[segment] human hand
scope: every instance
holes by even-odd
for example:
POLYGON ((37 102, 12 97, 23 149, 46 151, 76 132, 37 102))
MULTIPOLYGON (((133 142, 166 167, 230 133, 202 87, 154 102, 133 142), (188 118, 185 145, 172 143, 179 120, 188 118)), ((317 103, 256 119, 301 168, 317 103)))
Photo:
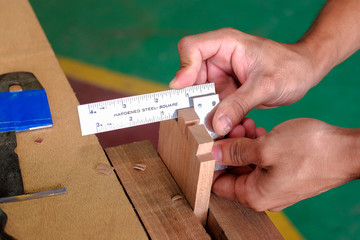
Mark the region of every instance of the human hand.
MULTIPOLYGON (((215 142, 213 153, 219 164, 239 166, 239 168, 230 169, 215 178, 212 189, 215 194, 241 203, 258 211, 268 210, 273 211, 279 211, 299 201, 316 195, 352 180, 359 178, 360 174, 359 146, 360 142, 360 130, 336 127, 314 119, 293 119, 285 122, 277 126, 268 134, 262 130, 254 130, 254 125, 246 128, 246 132, 252 132, 251 138, 229 138, 215 142)), ((235 136, 245 135, 241 132, 235 136)))
POLYGON ((221 135, 227 134, 233 127, 238 125, 248 112, 254 107, 274 107, 294 103, 304 96, 306 92, 320 80, 320 76, 315 70, 310 55, 301 44, 282 44, 271 40, 249 35, 234 29, 227 28, 183 38, 179 43, 178 47, 181 65, 179 70, 170 85, 171 88, 179 89, 188 86, 210 82, 214 82, 221 101, 214 115, 212 123, 214 130, 221 135))
MULTIPOLYGON (((260 127, 256 127, 255 124, 254 120, 253 120, 249 118, 244 118, 240 123, 240 124, 233 128, 227 135, 228 138, 247 138, 254 139, 264 135, 268 133, 267 132, 264 128, 260 127)), ((214 172, 213 181, 213 183, 221 176, 225 173, 230 172, 228 171, 234 172, 235 168, 230 167, 232 166, 227 166, 228 168, 226 169, 218 170, 214 172)), ((249 173, 253 170, 250 166, 246 165, 247 166, 237 166, 236 169, 236 173, 238 174, 242 174, 249 173)))

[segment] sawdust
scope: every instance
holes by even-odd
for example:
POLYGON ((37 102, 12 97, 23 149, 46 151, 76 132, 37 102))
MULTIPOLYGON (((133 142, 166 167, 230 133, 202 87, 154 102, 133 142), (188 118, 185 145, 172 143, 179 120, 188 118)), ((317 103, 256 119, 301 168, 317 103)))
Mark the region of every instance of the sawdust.
POLYGON ((176 201, 184 198, 182 197, 184 196, 177 194, 179 195, 174 195, 171 199, 172 201, 176 201))
POLYGON ((111 174, 113 172, 114 168, 111 166, 104 164, 99 164, 98 166, 97 164, 96 171, 96 172, 100 174, 107 175, 107 176, 111 174))
POLYGON ((36 139, 35 139, 34 143, 36 144, 40 144, 45 140, 43 138, 39 137, 36 139))
POLYGON ((146 167, 146 165, 144 164, 136 164, 134 166, 133 164, 133 168, 136 170, 143 171, 145 171, 146 167))

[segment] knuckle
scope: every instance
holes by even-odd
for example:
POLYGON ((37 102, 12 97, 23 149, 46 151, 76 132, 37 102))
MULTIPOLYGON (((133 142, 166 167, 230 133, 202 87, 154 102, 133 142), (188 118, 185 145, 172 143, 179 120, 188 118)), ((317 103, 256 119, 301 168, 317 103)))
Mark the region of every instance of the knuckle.
POLYGON ((241 31, 232 27, 223 27, 225 28, 221 28, 220 31, 223 31, 225 34, 225 36, 229 35, 229 37, 233 37, 239 35, 237 34, 242 33, 241 31))
POLYGON ((186 36, 182 38, 181 38, 178 43, 178 50, 180 51, 191 46, 192 42, 192 37, 190 36, 186 36))
POLYGON ((238 31, 232 27, 224 27, 220 29, 222 31, 227 32, 231 32, 238 31))
POLYGON ((256 142, 257 146, 257 157, 256 155, 257 161, 257 165, 258 165, 263 168, 271 165, 271 156, 277 155, 276 154, 272 146, 270 145, 272 144, 265 144, 261 141, 265 139, 258 138, 256 142))
POLYGON ((240 31, 231 27, 225 27, 220 29, 219 28, 219 33, 221 33, 221 38, 227 42, 233 42, 235 37, 239 36, 240 31))
POLYGON ((258 154, 257 159, 257 164, 262 167, 267 165, 267 156, 266 152, 263 148, 259 147, 257 153, 258 154))
POLYGON ((247 206, 252 209, 258 212, 261 212, 267 210, 269 207, 268 202, 264 196, 259 196, 259 195, 255 198, 254 194, 251 199, 249 197, 247 200, 247 206))
POLYGON ((230 159, 232 164, 237 166, 242 165, 241 156, 242 151, 241 150, 241 146, 238 141, 235 141, 230 144, 230 159))
POLYGON ((258 212, 266 211, 269 207, 269 202, 265 195, 263 195, 263 193, 258 192, 258 187, 250 184, 250 185, 243 182, 243 184, 237 184, 235 185, 235 189, 236 197, 239 203, 258 212))
POLYGON ((245 206, 246 206, 258 212, 261 212, 267 210, 267 206, 264 200, 260 198, 256 198, 252 197, 249 195, 243 195, 241 198, 239 202, 245 206))
POLYGON ((245 117, 249 110, 249 106, 247 102, 242 97, 238 96, 234 98, 233 97, 231 104, 233 112, 235 115, 236 119, 240 120, 239 121, 245 117))

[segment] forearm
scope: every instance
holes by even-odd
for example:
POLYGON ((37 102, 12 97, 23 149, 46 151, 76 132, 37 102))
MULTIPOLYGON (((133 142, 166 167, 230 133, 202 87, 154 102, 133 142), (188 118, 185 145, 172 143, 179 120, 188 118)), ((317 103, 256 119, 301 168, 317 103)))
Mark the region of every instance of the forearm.
POLYGON ((312 25, 305 35, 299 40, 298 45, 307 51, 312 60, 314 69, 318 72, 317 82, 313 83, 315 85, 334 67, 339 64, 357 51, 360 47, 360 0, 329 0, 325 5, 312 25))

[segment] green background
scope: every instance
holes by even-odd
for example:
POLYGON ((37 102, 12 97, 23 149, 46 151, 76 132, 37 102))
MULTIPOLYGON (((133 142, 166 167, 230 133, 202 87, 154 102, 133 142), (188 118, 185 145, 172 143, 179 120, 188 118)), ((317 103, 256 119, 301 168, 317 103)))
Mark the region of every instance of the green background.
MULTIPOLYGON (((177 43, 183 36, 195 34, 223 27, 232 27, 248 33, 287 43, 295 42, 302 36, 315 18, 325 1, 319 0, 288 1, 283 0, 223 1, 178 0, 174 1, 144 0, 124 1, 108 0, 104 1, 94 0, 81 1, 67 0, 30 0, 42 26, 56 54, 68 57, 115 71, 133 75, 167 85, 173 77, 179 66, 177 43)), ((270 130, 278 124, 292 118, 307 117, 319 119, 331 124, 344 127, 359 128, 360 104, 360 53, 356 54, 332 70, 319 85, 310 90, 304 98, 293 105, 267 110, 253 110, 250 115, 258 125, 270 130)), ((284 211, 305 238, 310 239, 360 239, 360 182, 355 181, 304 201, 288 208, 284 211)))

